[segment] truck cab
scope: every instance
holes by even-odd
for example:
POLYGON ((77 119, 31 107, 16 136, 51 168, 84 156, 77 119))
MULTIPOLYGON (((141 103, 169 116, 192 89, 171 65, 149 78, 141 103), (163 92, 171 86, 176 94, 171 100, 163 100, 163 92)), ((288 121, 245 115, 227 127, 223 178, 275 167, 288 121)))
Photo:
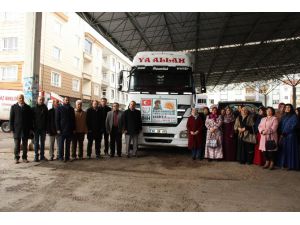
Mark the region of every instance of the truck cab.
POLYGON ((190 114, 191 105, 194 104, 195 95, 195 91, 192 73, 192 68, 190 54, 179 52, 139 52, 134 58, 132 67, 127 76, 125 78, 124 73, 120 73, 120 90, 128 92, 128 103, 133 100, 137 102, 137 107, 141 112, 143 129, 139 137, 139 146, 163 146, 188 147, 186 126, 187 118, 190 114))

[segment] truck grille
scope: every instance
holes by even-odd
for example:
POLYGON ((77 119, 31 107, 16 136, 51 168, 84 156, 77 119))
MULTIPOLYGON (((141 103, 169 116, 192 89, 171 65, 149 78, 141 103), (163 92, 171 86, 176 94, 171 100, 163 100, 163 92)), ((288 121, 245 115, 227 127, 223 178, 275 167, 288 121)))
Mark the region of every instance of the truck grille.
POLYGON ((147 139, 146 137, 145 141, 147 142, 154 143, 171 143, 172 141, 173 140, 159 139, 147 139))
POLYGON ((144 133, 142 134, 146 137, 170 137, 172 138, 176 135, 174 134, 170 134, 156 133, 144 133))

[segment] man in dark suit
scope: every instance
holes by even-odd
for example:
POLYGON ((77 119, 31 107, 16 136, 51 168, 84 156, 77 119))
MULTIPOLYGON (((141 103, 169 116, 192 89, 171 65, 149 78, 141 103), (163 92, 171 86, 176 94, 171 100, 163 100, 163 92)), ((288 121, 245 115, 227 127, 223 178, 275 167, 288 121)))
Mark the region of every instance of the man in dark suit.
POLYGON ((119 109, 119 104, 117 103, 113 103, 112 110, 113 111, 108 112, 106 120, 106 130, 109 135, 110 133, 110 148, 111 152, 110 153, 110 157, 114 157, 115 153, 115 144, 117 144, 117 154, 120 158, 121 157, 122 147, 122 134, 124 126, 123 119, 123 114, 119 109))
POLYGON ((10 128, 13 133, 14 141, 15 145, 14 149, 15 159, 16 164, 19 163, 20 155, 20 145, 22 140, 22 146, 23 154, 22 156, 23 162, 27 163, 28 139, 32 130, 32 111, 31 107, 24 102, 24 95, 20 94, 17 98, 18 98, 18 102, 15 104, 11 106, 10 113, 10 128))
POLYGON ((126 147, 126 151, 127 157, 130 157, 130 149, 129 151, 131 140, 133 141, 133 150, 132 155, 136 157, 137 155, 138 140, 138 136, 142 129, 141 112, 138 110, 136 110, 136 103, 135 101, 131 101, 129 107, 124 113, 125 135, 126 147))
POLYGON ((107 113, 112 110, 111 109, 108 105, 107 107, 107 99, 105 98, 101 98, 100 107, 101 121, 100 125, 101 129, 100 138, 100 146, 101 144, 102 138, 104 135, 104 147, 105 145, 104 151, 105 155, 108 155, 109 141, 109 135, 106 131, 105 123, 106 121, 107 113))
POLYGON ((101 123, 101 115, 100 110, 98 106, 98 101, 93 99, 92 103, 92 107, 91 107, 87 110, 86 117, 86 122, 88 130, 87 137, 88 141, 87 150, 87 158, 91 160, 92 149, 94 139, 95 141, 95 147, 96 159, 100 159, 100 143, 101 123))
POLYGON ((34 140, 34 146, 35 156, 34 161, 37 162, 39 161, 39 146, 40 148, 40 160, 44 160, 47 161, 47 159, 44 155, 45 143, 47 127, 48 115, 48 109, 46 105, 44 103, 44 98, 43 96, 39 96, 37 101, 37 105, 32 109, 33 113, 33 120, 34 140))
POLYGON ((69 97, 65 97, 63 103, 63 105, 58 107, 58 108, 55 115, 57 133, 60 135, 59 154, 59 159, 60 161, 64 160, 65 162, 70 161, 70 145, 74 131, 75 131, 75 115, 74 108, 70 105, 69 101, 69 97))

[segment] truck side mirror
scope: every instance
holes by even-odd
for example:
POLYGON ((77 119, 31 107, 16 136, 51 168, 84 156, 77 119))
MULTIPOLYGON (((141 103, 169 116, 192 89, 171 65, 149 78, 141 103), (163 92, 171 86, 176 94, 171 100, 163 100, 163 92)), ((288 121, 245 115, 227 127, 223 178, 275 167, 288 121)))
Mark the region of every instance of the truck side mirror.
POLYGON ((120 71, 118 82, 118 91, 122 91, 123 85, 123 71, 124 70, 120 71))

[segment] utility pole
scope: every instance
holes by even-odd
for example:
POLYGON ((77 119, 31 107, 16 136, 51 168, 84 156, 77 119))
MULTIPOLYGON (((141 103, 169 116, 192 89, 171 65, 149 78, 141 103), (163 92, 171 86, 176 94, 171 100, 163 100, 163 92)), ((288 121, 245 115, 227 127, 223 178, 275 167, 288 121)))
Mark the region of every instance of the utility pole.
POLYGON ((25 55, 24 64, 23 83, 23 87, 24 97, 27 104, 31 106, 35 106, 39 91, 39 86, 40 64, 40 57, 41 41, 42 19, 42 12, 36 12, 34 13, 26 13, 26 20, 25 27, 26 25, 25 40, 25 55))

